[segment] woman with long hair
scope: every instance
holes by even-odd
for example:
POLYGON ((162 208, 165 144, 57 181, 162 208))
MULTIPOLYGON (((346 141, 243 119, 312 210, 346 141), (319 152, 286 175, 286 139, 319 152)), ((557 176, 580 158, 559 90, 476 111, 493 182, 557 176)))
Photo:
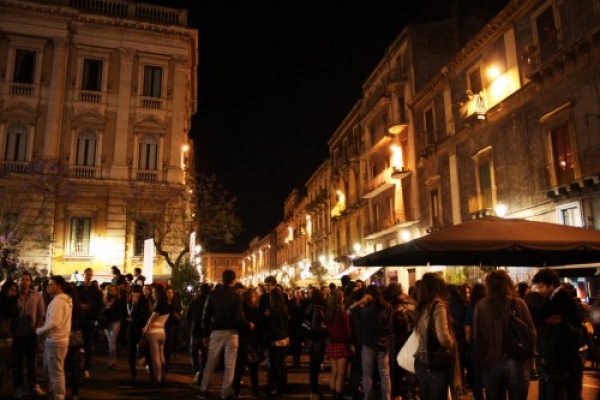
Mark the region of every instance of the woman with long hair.
POLYGON ((107 323, 107 325, 104 330, 108 344, 108 368, 111 369, 115 367, 117 355, 117 339, 118 339, 121 326, 121 319, 124 314, 124 299, 121 298, 121 294, 119 288, 113 284, 109 284, 106 288, 104 299, 104 305, 103 316, 107 323))
POLYGON ((245 327, 240 331, 240 340, 233 383, 234 396, 239 397, 241 386, 241 380, 244 369, 244 365, 248 367, 251 383, 253 395, 254 398, 259 398, 259 385, 258 365, 264 359, 262 356, 263 350, 260 344, 260 333, 263 329, 261 322, 260 312, 258 304, 259 296, 259 292, 252 288, 245 290, 242 296, 243 302, 243 311, 247 321, 254 323, 254 329, 249 329, 245 327))
POLYGON ((182 319, 182 305, 179 293, 171 286, 167 286, 166 291, 167 299, 167 303, 169 306, 170 313, 165 326, 166 340, 164 348, 166 364, 166 373, 169 370, 171 353, 175 352, 179 335, 180 323, 182 319))
POLYGON ((309 321, 311 327, 310 332, 306 333, 305 342, 306 350, 309 354, 309 374, 310 396, 311 400, 323 398, 319 388, 319 375, 321 366, 323 362, 325 351, 325 339, 326 327, 324 321, 325 310, 324 305, 325 301, 322 292, 317 287, 313 287, 310 295, 309 304, 306 309, 305 314, 305 319, 309 321))
POLYGON ((155 304, 150 317, 143 330, 143 332, 146 336, 150 350, 150 357, 152 361, 150 365, 151 377, 151 383, 158 386, 164 382, 165 368, 166 363, 164 355, 164 347, 166 339, 165 326, 170 313, 166 292, 165 288, 161 285, 156 284, 153 288, 153 292, 155 304))
POLYGON ((457 355, 456 341, 451 329, 449 312, 446 300, 447 296, 445 283, 441 276, 435 273, 425 273, 421 280, 415 312, 415 328, 420 338, 420 342, 417 354, 427 354, 427 339, 428 331, 432 330, 434 336, 441 346, 446 346, 455 357, 455 376, 452 376, 452 366, 440 369, 433 369, 423 364, 418 356, 415 361, 415 370, 420 390, 421 400, 437 400, 446 398, 449 387, 454 394, 454 388, 460 384, 460 366, 456 369, 457 355))
POLYGON ((289 345, 288 316, 288 310, 285 298, 282 291, 279 287, 275 287, 270 292, 270 307, 268 311, 268 324, 266 333, 269 346, 270 359, 272 370, 274 387, 270 388, 270 394, 275 395, 279 395, 284 393, 287 385, 287 370, 285 360, 287 356, 287 349, 289 345))
POLYGON ((330 293, 325 315, 325 321, 327 328, 327 335, 329 339, 329 343, 327 347, 326 354, 329 358, 331 363, 331 368, 330 381, 329 385, 332 392, 334 400, 343 400, 344 396, 344 384, 346 379, 348 363, 352 341, 352 334, 348 316, 343 307, 344 298, 342 289, 334 289, 330 293))
POLYGON ((517 360, 510 357, 503 351, 503 346, 505 331, 511 311, 512 304, 514 304, 515 315, 527 324, 534 333, 535 328, 529 311, 525 301, 518 297, 512 280, 505 270, 494 270, 486 276, 486 286, 487 296, 476 304, 474 318, 474 338, 478 343, 478 351, 482 366, 482 373, 487 400, 493 400, 506 399, 506 391, 510 400, 526 400, 528 396, 529 382, 530 378, 527 360, 517 360))

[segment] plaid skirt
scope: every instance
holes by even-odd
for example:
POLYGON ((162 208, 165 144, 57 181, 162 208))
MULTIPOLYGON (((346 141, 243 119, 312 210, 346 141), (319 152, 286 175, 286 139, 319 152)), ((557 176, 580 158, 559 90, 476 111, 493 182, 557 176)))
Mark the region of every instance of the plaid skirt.
POLYGON ((326 354, 328 358, 333 360, 343 358, 349 358, 350 354, 349 348, 349 344, 344 342, 335 342, 333 343, 329 343, 326 350, 326 354))

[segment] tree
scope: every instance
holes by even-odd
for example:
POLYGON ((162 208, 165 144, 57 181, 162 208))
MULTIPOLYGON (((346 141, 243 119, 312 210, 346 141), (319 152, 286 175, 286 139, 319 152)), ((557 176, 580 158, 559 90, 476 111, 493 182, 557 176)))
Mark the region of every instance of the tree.
POLYGON ((29 164, 22 173, 7 173, 2 175, 3 186, 0 192, 0 263, 4 272, 9 268, 8 257, 19 250, 30 249, 47 250, 53 240, 53 228, 57 205, 69 203, 75 196, 75 184, 68 179, 68 170, 57 162, 48 160, 38 160, 29 164))
POLYGON ((145 237, 154 239, 156 251, 173 270, 179 269, 190 251, 189 244, 190 234, 194 231, 203 248, 208 249, 217 242, 232 243, 235 237, 241 230, 241 223, 237 215, 236 200, 219 184, 214 176, 208 177, 199 174, 189 186, 168 184, 148 184, 137 182, 130 183, 130 191, 126 206, 127 214, 138 225, 146 228, 145 237))

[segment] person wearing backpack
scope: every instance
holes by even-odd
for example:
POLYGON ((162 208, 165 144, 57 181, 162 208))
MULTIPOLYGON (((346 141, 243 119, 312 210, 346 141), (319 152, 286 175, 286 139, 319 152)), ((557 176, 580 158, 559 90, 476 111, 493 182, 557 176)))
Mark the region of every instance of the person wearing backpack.
POLYGON ((486 297, 480 300, 475 306, 473 339, 478 343, 478 357, 482 366, 482 373, 487 400, 505 400, 507 391, 509 400, 527 400, 528 394, 530 377, 527 359, 516 358, 506 349, 507 333, 511 312, 514 306, 514 315, 526 324, 532 334, 535 335, 535 327, 526 303, 518 297, 512 280, 505 270, 495 270, 486 276, 486 297))

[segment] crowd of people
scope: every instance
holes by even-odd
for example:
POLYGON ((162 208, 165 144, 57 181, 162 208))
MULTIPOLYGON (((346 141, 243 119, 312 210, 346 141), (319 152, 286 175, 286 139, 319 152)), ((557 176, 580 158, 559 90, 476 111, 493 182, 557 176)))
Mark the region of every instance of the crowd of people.
POLYGON ((102 285, 95 281, 92 269, 85 269, 82 280, 67 282, 63 276, 51 276, 36 285, 30 273, 24 272, 15 280, 8 279, 0 288, 0 388, 10 371, 15 400, 28 393, 42 396, 46 391, 56 400, 66 399, 68 376, 71 399, 77 400, 81 379, 91 379, 93 352, 99 353, 98 336, 106 338, 106 368, 114 369, 120 349, 126 350, 132 383, 138 383, 137 371, 140 361, 148 365, 150 386, 162 387, 178 337, 189 344, 190 367, 200 389, 199 399, 211 398, 208 392, 216 368, 223 368, 222 387, 217 396, 224 400, 239 398, 243 376, 247 371, 254 397, 286 395, 288 368, 307 369, 310 399, 370 399, 376 390, 383 400, 458 398, 469 390, 475 400, 527 400, 531 380, 538 380, 540 400, 561 399, 581 399, 583 368, 588 353, 593 354, 594 309, 578 300, 574 287, 562 282, 554 269, 540 269, 530 282, 514 283, 506 271, 499 269, 489 272, 484 283, 448 285, 438 273, 426 273, 405 293, 397 283, 381 287, 342 277, 341 286, 333 284, 303 288, 285 288, 271 275, 256 287, 246 287, 236 281, 235 271, 226 270, 219 285, 202 284, 195 298, 184 308, 176 290, 167 284, 147 284, 139 268, 129 277, 113 267, 113 280, 102 285), (536 337, 535 357, 515 358, 506 348, 507 325, 511 314, 519 318, 536 337), (405 370, 395 360, 413 332, 419 341, 411 352, 415 361, 405 370), (41 353, 48 386, 44 390, 37 381, 38 357, 41 353), (323 388, 319 380, 326 360, 330 367, 328 388, 323 388), (264 364, 267 371, 266 382, 259 381, 259 365, 264 364), (308 354, 309 365, 301 366, 301 355, 308 354))

